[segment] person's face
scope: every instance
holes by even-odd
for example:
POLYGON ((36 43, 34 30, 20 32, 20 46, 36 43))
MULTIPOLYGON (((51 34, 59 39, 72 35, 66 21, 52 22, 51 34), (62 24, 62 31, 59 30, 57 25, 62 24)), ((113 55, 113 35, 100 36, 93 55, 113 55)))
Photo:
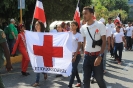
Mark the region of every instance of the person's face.
POLYGON ((38 21, 35 23, 35 28, 37 32, 40 32, 41 31, 41 27, 38 21))
POLYGON ((119 32, 120 32, 120 28, 118 27, 116 27, 116 31, 119 32))
POLYGON ((92 19, 92 18, 94 14, 89 12, 88 10, 83 10, 83 18, 86 22, 92 19))
POLYGON ((11 22, 14 24, 15 24, 15 21, 11 22))
POLYGON ((128 26, 130 27, 131 25, 129 22, 128 26))
POLYGON ((21 31, 24 31, 25 29, 24 25, 21 29, 21 31))
POLYGON ((111 21, 112 20, 108 19, 108 23, 111 23, 111 21))
POLYGON ((79 27, 77 26, 73 23, 71 23, 71 30, 74 31, 79 27))
POLYGON ((60 25, 57 26, 57 31, 59 32, 63 32, 61 31, 63 30, 60 25))

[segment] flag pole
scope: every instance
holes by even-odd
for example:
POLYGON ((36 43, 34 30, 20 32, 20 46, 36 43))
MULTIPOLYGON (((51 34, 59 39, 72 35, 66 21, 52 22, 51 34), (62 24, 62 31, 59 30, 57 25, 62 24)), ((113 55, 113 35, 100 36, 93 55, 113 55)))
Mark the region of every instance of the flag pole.
POLYGON ((22 24, 22 6, 21 3, 22 5, 21 0, 20 1, 20 24, 22 24))
MULTIPOLYGON (((30 31, 32 31, 32 29, 34 18, 35 11, 36 9, 36 5, 35 6, 34 12, 31 24, 31 28, 30 31)), ((37 4, 37 0, 36 1, 37 4)))
POLYGON ((78 0, 77 7, 78 5, 80 0, 78 0))

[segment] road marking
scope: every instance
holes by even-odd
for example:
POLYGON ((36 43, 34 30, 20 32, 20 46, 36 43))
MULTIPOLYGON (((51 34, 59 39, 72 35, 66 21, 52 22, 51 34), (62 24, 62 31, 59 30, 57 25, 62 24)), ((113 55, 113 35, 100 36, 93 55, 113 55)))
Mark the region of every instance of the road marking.
POLYGON ((112 88, 112 86, 107 86, 107 88, 112 88))
POLYGON ((131 63, 128 63, 126 67, 122 70, 127 71, 128 71, 129 68, 133 63, 129 62, 131 63))

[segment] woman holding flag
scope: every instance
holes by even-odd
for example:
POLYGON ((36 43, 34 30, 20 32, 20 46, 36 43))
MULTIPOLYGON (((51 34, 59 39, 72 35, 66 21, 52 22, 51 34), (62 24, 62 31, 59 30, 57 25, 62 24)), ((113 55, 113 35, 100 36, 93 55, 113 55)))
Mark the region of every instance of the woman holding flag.
MULTIPOLYGON (((45 28, 43 23, 42 22, 38 20, 37 22, 36 20, 35 26, 35 30, 33 31, 38 32, 45 32, 45 28)), ((40 74, 41 73, 37 73, 36 76, 36 81, 32 86, 34 87, 39 86, 40 74)), ((42 73, 44 74, 44 78, 46 81, 47 77, 47 74, 46 73, 42 73)))
POLYGON ((17 49, 18 48, 22 55, 22 69, 21 67, 22 71, 21 70, 22 75, 26 76, 29 75, 30 75, 27 71, 26 73, 30 59, 29 61, 29 58, 26 46, 26 42, 24 33, 25 27, 23 24, 20 24, 19 28, 20 30, 20 34, 19 32, 18 37, 15 44, 12 52, 12 55, 13 57, 17 49))
POLYGON ((77 82, 78 82, 76 85, 76 87, 80 87, 81 86, 81 82, 78 72, 78 68, 77 67, 80 60, 81 59, 80 50, 83 40, 83 38, 79 32, 79 26, 77 22, 75 21, 74 20, 71 24, 71 30, 73 35, 72 39, 73 37, 73 45, 72 43, 73 47, 73 51, 74 50, 73 52, 72 65, 72 73, 69 83, 68 88, 72 88, 72 84, 73 84, 75 76, 77 78, 77 82))

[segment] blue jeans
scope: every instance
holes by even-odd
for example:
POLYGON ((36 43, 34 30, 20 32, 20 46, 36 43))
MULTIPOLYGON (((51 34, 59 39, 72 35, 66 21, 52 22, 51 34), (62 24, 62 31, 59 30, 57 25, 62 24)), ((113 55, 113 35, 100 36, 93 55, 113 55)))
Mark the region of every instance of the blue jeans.
POLYGON ((84 71, 83 76, 83 80, 84 86, 83 84, 84 87, 82 88, 90 88, 90 81, 92 70, 94 74, 94 76, 100 88, 106 88, 106 86, 105 82, 103 78, 103 61, 100 62, 102 63, 98 66, 94 66, 95 58, 96 60, 97 56, 93 56, 85 55, 84 61, 83 64, 83 73, 84 71))
POLYGON ((36 83, 39 83, 40 77, 40 73, 36 73, 36 83))
POLYGON ((120 61, 121 63, 122 53, 123 47, 123 43, 116 43, 115 42, 114 47, 115 58, 118 58, 120 61), (119 51, 119 55, 118 57, 117 51, 119 51))
POLYGON ((71 88, 74 81, 75 76, 77 78, 77 82, 80 83, 81 83, 81 82, 78 72, 78 68, 77 67, 79 62, 81 58, 81 55, 79 53, 76 58, 75 62, 72 63, 72 73, 69 83, 69 88, 70 86, 71 88))
POLYGON ((9 45, 10 53, 12 53, 13 48, 16 41, 14 40, 16 39, 9 39, 9 45))

